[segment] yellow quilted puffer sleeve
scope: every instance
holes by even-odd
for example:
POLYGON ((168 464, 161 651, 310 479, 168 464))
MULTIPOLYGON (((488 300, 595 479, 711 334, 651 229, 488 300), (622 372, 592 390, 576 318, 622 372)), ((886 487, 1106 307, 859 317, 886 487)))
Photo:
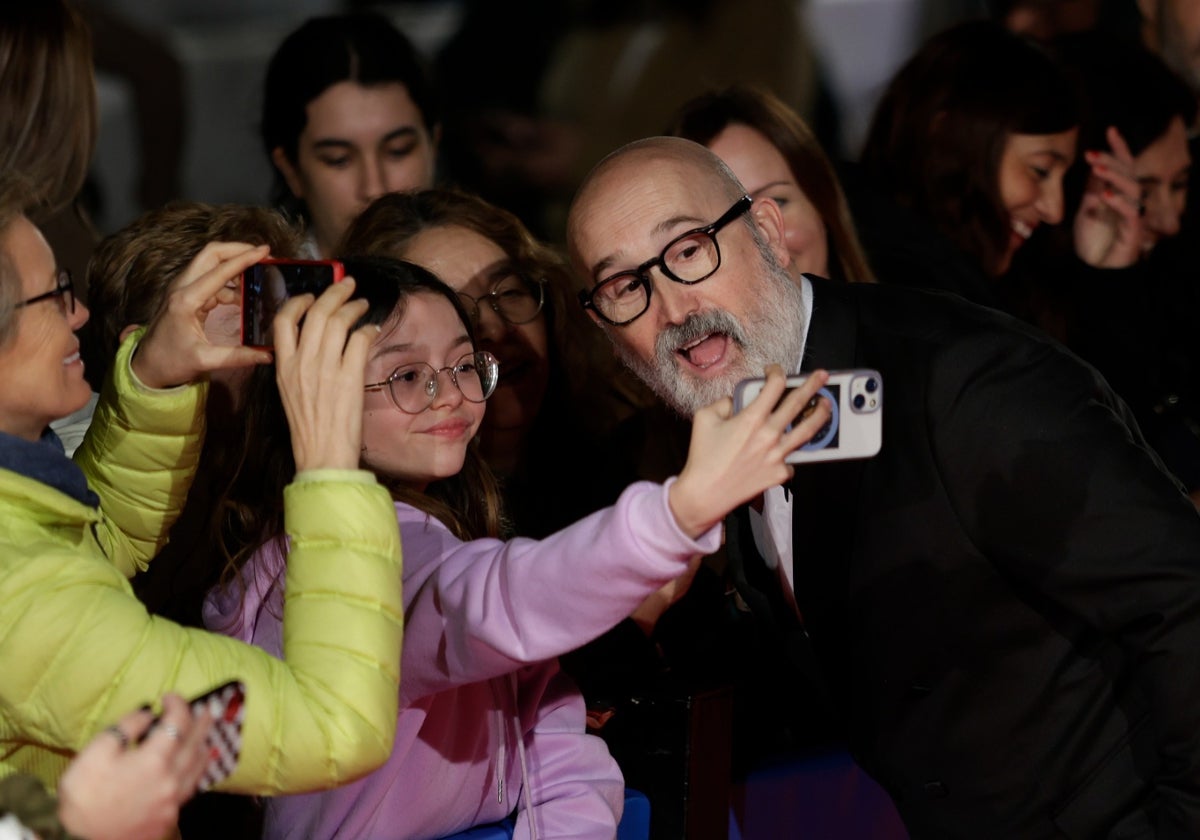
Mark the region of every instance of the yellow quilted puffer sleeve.
POLYGON ((399 532, 390 495, 374 481, 330 479, 293 484, 285 493, 285 511, 293 548, 288 559, 284 660, 227 637, 180 626, 148 614, 132 594, 127 581, 94 548, 88 554, 48 539, 44 545, 0 546, 0 671, 0 771, 30 770, 52 785, 65 757, 127 711, 173 690, 189 698, 235 678, 248 686, 243 745, 239 767, 220 789, 266 795, 328 788, 364 775, 385 761, 392 748, 397 715, 400 650, 403 621, 399 532))
POLYGON ((168 531, 181 509, 194 475, 203 442, 206 383, 163 390, 151 390, 140 384, 131 370, 130 359, 144 330, 138 330, 123 342, 103 388, 91 425, 74 458, 101 499, 102 522, 97 526, 97 537, 106 556, 127 578, 144 569, 165 543, 168 531))

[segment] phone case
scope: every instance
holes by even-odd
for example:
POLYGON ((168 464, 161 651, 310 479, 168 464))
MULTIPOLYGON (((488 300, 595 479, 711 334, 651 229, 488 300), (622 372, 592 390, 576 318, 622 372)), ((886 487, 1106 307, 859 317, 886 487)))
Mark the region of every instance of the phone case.
POLYGON ((272 327, 273 318, 287 298, 306 293, 318 295, 332 283, 340 282, 344 277, 344 265, 338 260, 296 260, 267 258, 243 271, 241 282, 241 341, 243 345, 270 350, 273 344, 272 327))
MULTIPOLYGON (((881 449, 882 441, 883 380, 877 370, 861 368, 857 369, 830 371, 829 380, 819 392, 829 400, 831 407, 831 419, 808 443, 791 453, 786 459, 789 464, 873 457, 881 449)), ((761 378, 740 381, 734 391, 734 411, 739 411, 756 397, 766 380, 761 378)), ((808 378, 804 375, 787 377, 788 389, 798 387, 808 378)))
POLYGON ((207 708, 213 722, 207 738, 210 760, 198 785, 198 791, 205 791, 229 776, 236 767, 240 754, 244 714, 245 688, 241 682, 233 680, 190 702, 194 715, 207 708))
MULTIPOLYGON (((242 724, 244 716, 245 686, 239 681, 230 681, 188 701, 194 716, 206 709, 213 723, 206 739, 210 760, 198 785, 197 791, 207 790, 229 776, 235 768, 240 756, 242 724)), ((160 718, 156 717, 139 740, 143 741, 159 726, 160 718)))

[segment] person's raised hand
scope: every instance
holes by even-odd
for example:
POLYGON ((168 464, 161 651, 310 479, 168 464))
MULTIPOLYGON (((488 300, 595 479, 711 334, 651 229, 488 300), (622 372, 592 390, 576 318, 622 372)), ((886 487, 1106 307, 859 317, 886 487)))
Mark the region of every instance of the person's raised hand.
POLYGON ((735 415, 732 400, 726 397, 695 413, 687 462, 668 492, 669 505, 682 530, 692 536, 703 534, 737 506, 754 498, 768 488, 783 483, 792 477, 794 470, 785 460, 787 455, 810 440, 829 419, 831 410, 826 399, 820 398, 810 407, 819 390, 828 381, 828 373, 822 370, 810 374, 803 384, 785 395, 786 377, 778 364, 767 367, 765 384, 755 399, 735 415))
POLYGON ((207 337, 204 326, 208 315, 219 303, 232 304, 240 300, 238 279, 244 270, 269 255, 269 246, 253 246, 242 243, 210 243, 202 249, 170 286, 164 306, 148 327, 135 353, 132 363, 134 372, 142 383, 151 388, 161 388, 190 383, 210 371, 269 363, 271 358, 268 352, 243 346, 214 345, 207 337))
POLYGON ((1108 127, 1106 137, 1111 151, 1088 151, 1084 153, 1090 169, 1087 185, 1073 224, 1073 231, 1076 253, 1082 261, 1096 268, 1122 268, 1134 264, 1140 257, 1142 233, 1142 214, 1141 187, 1134 174, 1134 158, 1116 127, 1108 127))
POLYGON ((168 835, 177 822, 180 806, 193 795, 210 758, 205 741, 212 722, 206 712, 195 718, 188 704, 179 695, 169 694, 163 697, 163 713, 159 722, 147 736, 153 717, 149 711, 133 712, 99 734, 74 758, 59 782, 59 818, 64 828, 73 835, 94 840, 156 840, 168 835))
POLYGON ((276 378, 289 425, 297 471, 322 468, 354 469, 359 466, 367 353, 380 328, 370 324, 350 332, 355 322, 368 311, 366 299, 348 300, 356 287, 353 278, 348 277, 326 289, 318 299, 308 294, 288 299, 274 319, 276 378))

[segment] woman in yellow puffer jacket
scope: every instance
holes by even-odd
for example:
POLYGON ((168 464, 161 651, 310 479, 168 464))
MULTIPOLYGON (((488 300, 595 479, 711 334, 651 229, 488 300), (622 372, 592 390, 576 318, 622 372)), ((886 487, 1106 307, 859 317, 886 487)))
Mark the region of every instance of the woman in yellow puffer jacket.
POLYGON ((388 758, 396 725, 402 615, 399 535, 390 496, 358 463, 365 354, 371 338, 359 331, 346 338, 366 303, 348 302, 354 283, 337 284, 314 303, 309 297, 291 300, 277 320, 276 364, 301 473, 288 490, 284 506, 293 546, 288 569, 284 661, 245 644, 152 617, 133 595, 127 578, 155 555, 188 490, 202 441, 207 371, 267 362, 271 355, 250 348, 213 346, 204 336, 204 317, 217 301, 230 302, 241 270, 266 256, 267 248, 227 244, 207 246, 173 285, 160 317, 125 341, 108 376, 91 430, 72 463, 47 424, 79 408, 89 397, 74 333, 88 317, 37 228, 22 213, 23 193, 0 185, 0 612, 0 777, 27 771, 52 787, 74 752, 129 709, 172 691, 191 697, 234 678, 247 685, 240 764, 219 789, 262 795, 327 788, 364 775, 388 758))

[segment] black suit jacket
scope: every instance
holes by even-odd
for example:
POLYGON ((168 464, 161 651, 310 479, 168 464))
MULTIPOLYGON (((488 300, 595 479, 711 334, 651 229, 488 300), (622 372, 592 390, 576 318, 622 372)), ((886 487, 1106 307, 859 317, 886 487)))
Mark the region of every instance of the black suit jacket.
MULTIPOLYGON (((890 792, 914 837, 1138 837, 1200 837, 1200 518, 1141 438, 1126 409, 1092 368, 1014 319, 951 296, 888 286, 844 285, 813 278, 814 303, 803 368, 876 367, 884 380, 883 448, 874 459, 800 466, 793 480, 795 593, 806 625, 797 642, 812 645, 828 688, 845 713, 853 751, 861 764, 890 792)), ((730 540, 735 576, 747 602, 761 612, 780 608, 758 556, 730 540)))

